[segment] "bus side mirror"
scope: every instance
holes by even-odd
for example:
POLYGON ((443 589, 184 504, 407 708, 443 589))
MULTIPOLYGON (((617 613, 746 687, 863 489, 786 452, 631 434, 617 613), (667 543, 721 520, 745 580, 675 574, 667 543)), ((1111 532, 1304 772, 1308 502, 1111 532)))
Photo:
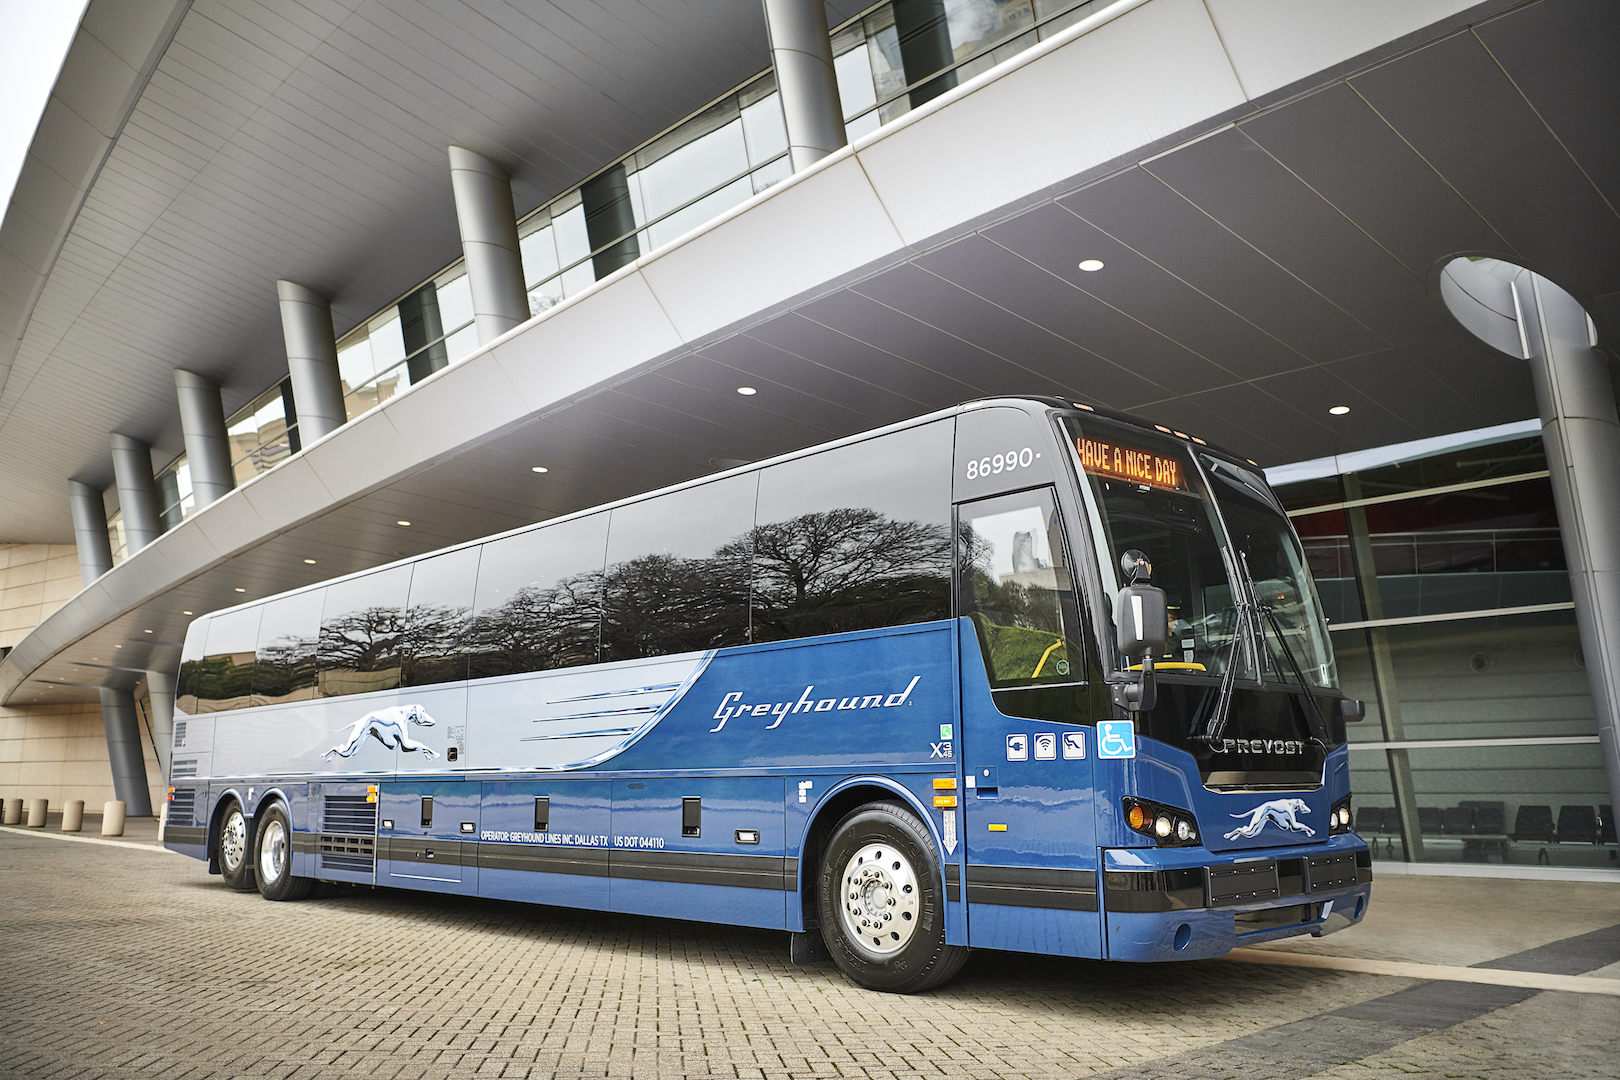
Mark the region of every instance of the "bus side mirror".
POLYGON ((1140 677, 1132 681, 1113 685, 1112 696, 1115 704, 1129 711, 1150 711, 1156 703, 1156 683, 1153 671, 1153 658, 1165 651, 1169 638, 1166 595, 1162 589, 1150 585, 1130 584, 1121 589, 1116 599, 1115 620, 1118 652, 1129 659, 1141 659, 1140 677))
POLYGON ((1338 700, 1338 708, 1339 716, 1346 722, 1356 722, 1365 719, 1365 704, 1362 700, 1350 698, 1343 698, 1338 700))
POLYGON ((1164 652, 1167 647, 1169 638, 1166 593, 1155 586, 1132 584, 1121 589, 1116 599, 1115 620, 1118 652, 1132 659, 1145 657, 1149 659, 1164 652))

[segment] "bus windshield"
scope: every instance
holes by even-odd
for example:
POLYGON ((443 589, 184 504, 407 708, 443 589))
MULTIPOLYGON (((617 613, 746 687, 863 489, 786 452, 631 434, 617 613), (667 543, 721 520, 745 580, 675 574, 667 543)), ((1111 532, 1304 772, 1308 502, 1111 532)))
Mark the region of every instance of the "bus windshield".
POLYGON ((1313 583, 1307 571, 1303 551, 1283 508, 1258 473, 1205 453, 1198 456, 1210 480, 1240 566, 1245 568, 1257 603, 1272 610, 1282 641, 1268 625, 1261 627, 1267 639, 1262 648, 1267 676, 1290 682, 1293 678, 1288 652, 1299 666, 1301 675, 1314 685, 1328 687, 1336 685, 1335 662, 1313 583))
MULTIPOLYGON (((1132 548, 1145 552, 1153 567, 1153 584, 1165 590, 1170 617, 1170 644, 1158 668, 1214 676, 1223 675, 1230 663, 1237 679, 1294 681, 1281 644, 1264 619, 1246 617, 1234 600, 1233 581, 1251 580, 1256 601, 1271 608, 1305 679, 1316 686, 1335 685, 1334 659, 1301 550, 1284 512, 1259 475, 1206 453, 1195 462, 1185 441, 1094 418, 1069 417, 1064 420, 1093 505, 1093 524, 1104 584, 1115 590, 1123 586, 1119 557, 1132 548)), ((1246 584, 1235 594, 1239 600, 1248 593, 1246 584)))

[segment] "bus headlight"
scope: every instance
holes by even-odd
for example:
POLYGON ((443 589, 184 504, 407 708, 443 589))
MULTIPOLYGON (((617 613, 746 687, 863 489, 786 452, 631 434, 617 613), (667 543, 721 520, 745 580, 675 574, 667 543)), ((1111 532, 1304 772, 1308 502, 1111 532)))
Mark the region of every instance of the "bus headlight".
POLYGON ((1198 828, 1194 816, 1190 811, 1128 795, 1122 801, 1125 822, 1131 830, 1153 838, 1159 846, 1188 846, 1198 844, 1198 828))
POLYGON ((1347 796, 1332 805, 1329 816, 1330 835, 1338 835, 1350 832, 1352 819, 1351 804, 1351 797, 1347 796))

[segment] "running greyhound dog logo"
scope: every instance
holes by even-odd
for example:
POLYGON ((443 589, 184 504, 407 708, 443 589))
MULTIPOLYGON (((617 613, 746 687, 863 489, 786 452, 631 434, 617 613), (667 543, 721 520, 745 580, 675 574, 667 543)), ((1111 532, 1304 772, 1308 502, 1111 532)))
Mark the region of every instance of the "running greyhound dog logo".
POLYGON ((345 742, 326 751, 322 756, 325 761, 336 755, 346 759, 351 757, 360 749, 368 735, 374 738, 386 748, 397 748, 408 752, 421 751, 427 759, 438 757, 434 750, 409 738, 406 725, 434 726, 435 722, 420 704, 385 708, 370 713, 357 720, 349 729, 349 735, 345 742))
POLYGON ((1288 832, 1302 832, 1308 836, 1314 836, 1315 830, 1297 820, 1296 815, 1310 812, 1308 805, 1298 798, 1276 800, 1264 803, 1247 812, 1229 815, 1234 818, 1248 818, 1248 823, 1226 834, 1225 839, 1252 838, 1258 835, 1269 821, 1288 832))

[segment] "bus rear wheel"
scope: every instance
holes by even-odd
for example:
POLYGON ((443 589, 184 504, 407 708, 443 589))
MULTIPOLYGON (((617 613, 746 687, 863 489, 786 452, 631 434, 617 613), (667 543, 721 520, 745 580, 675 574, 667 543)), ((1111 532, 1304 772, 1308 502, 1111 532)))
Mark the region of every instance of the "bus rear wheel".
POLYGON ((891 802, 873 802, 855 808, 838 823, 828 841, 819 873, 818 905, 823 937, 837 966, 857 984, 881 992, 914 993, 936 987, 955 975, 966 960, 970 949, 946 944, 940 868, 931 832, 909 809, 891 802))
POLYGON ((294 877, 291 872, 292 832, 287 811, 284 805, 277 803, 260 813, 255 849, 257 853, 257 888, 264 898, 274 901, 289 901, 302 899, 308 895, 314 883, 310 878, 294 877))
POLYGON ((228 804, 222 817, 218 841, 218 859, 223 879, 228 886, 237 891, 250 891, 256 888, 251 856, 252 840, 247 819, 240 803, 233 799, 228 804))

